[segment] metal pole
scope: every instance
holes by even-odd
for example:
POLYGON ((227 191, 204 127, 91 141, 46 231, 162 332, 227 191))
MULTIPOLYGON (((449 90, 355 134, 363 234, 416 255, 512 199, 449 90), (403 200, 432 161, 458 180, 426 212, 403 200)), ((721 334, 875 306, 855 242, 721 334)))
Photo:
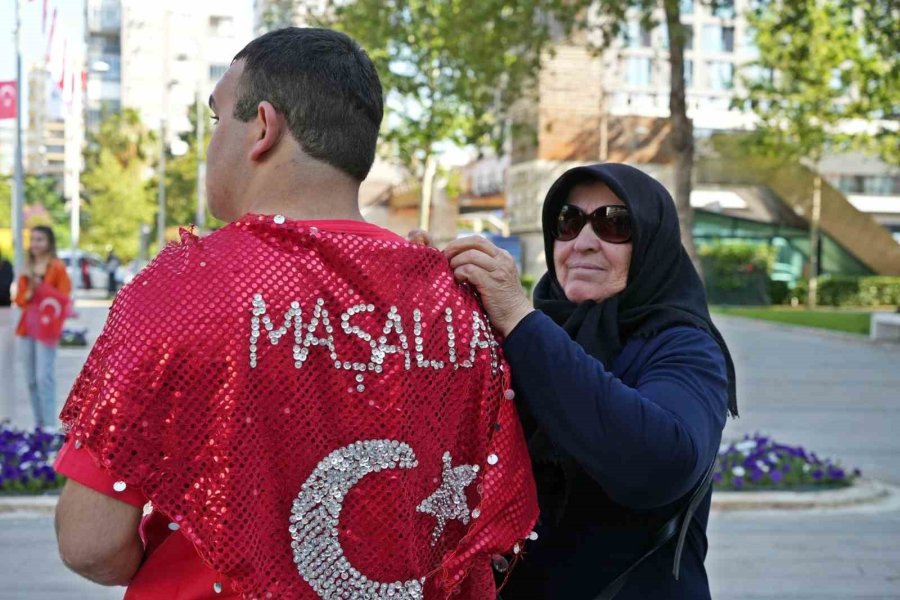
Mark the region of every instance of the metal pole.
POLYGON ((23 91, 22 70, 21 35, 21 25, 20 2, 16 0, 15 5, 15 36, 16 58, 16 78, 17 82, 16 99, 16 137, 14 163, 14 186, 11 221, 14 241, 14 263, 16 272, 20 273, 23 267, 24 253, 24 243, 23 239, 24 217, 23 207, 24 201, 24 182, 22 148, 22 95, 23 91))
POLYGON ((164 9, 163 18, 163 51, 162 56, 163 62, 162 66, 163 80, 160 125, 159 160, 158 167, 158 190, 157 235, 157 253, 162 252, 165 246, 166 198, 166 185, 165 180, 167 140, 166 123, 168 116, 168 102, 170 81, 169 66, 169 11, 164 9))
POLYGON ((822 184, 821 175, 818 168, 819 164, 818 159, 815 165, 811 215, 810 224, 810 269, 807 304, 809 308, 815 308, 817 305, 817 293, 819 270, 820 270, 819 249, 821 242, 820 228, 821 214, 821 190, 822 184))
POLYGON ((202 233, 206 226, 206 201, 205 178, 206 171, 205 154, 205 112, 201 94, 198 90, 196 100, 196 142, 197 162, 197 182, 196 186, 197 196, 197 202, 195 224, 198 230, 198 233, 202 233))
POLYGON ((158 230, 157 235, 157 252, 161 252, 165 246, 166 199, 166 186, 165 182, 166 162, 166 119, 164 115, 161 120, 160 129, 159 157, 158 168, 158 205, 157 226, 158 230))

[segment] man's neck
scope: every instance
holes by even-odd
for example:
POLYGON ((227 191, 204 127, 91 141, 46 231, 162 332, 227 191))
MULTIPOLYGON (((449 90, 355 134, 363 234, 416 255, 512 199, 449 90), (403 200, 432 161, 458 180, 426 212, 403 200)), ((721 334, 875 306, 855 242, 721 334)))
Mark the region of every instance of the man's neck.
POLYGON ((270 176, 262 178, 259 186, 250 185, 246 192, 248 212, 256 214, 282 215, 291 220, 350 220, 363 221, 358 202, 359 183, 349 178, 336 178, 318 171, 299 173, 289 178, 276 171, 270 176))

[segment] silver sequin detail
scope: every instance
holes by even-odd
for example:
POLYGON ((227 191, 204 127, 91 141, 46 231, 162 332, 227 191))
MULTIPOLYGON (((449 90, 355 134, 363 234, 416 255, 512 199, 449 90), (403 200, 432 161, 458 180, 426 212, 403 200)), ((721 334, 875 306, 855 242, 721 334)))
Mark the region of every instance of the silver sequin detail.
POLYGON ((444 361, 432 360, 426 360, 423 353, 424 347, 424 339, 422 336, 422 312, 418 309, 414 309, 413 313, 414 327, 414 341, 416 353, 416 365, 420 368, 442 369, 445 365, 444 361))
POLYGON ((322 460, 304 484, 292 507, 289 530, 292 538, 293 559, 299 573, 321 598, 363 598, 401 600, 421 600, 424 595, 423 589, 424 579, 400 581, 389 583, 370 580, 353 566, 346 557, 340 544, 338 526, 344 499, 353 486, 370 473, 391 469, 412 469, 418 465, 414 452, 407 444, 394 440, 360 441, 334 451, 322 460))
POLYGON ((177 531, 180 529, 180 525, 174 522, 170 522, 168 526, 168 528, 172 531, 177 531))
POLYGON ((448 343, 449 359, 450 363, 454 365, 454 368, 458 368, 457 361, 455 338, 455 334, 453 324, 453 313, 451 308, 447 307, 445 310, 445 322, 447 323, 448 343))
POLYGON ((284 223, 285 222, 285 218, 282 214, 278 214, 273 217, 273 219, 274 223, 279 224, 279 225, 284 223))
POLYGON ((436 544, 442 534, 447 522, 451 520, 458 520, 465 524, 469 523, 470 513, 464 489, 475 480, 477 471, 473 465, 452 466, 452 458, 450 452, 445 452, 443 456, 442 483, 434 493, 417 507, 418 512, 430 514, 436 517, 437 523, 432 533, 432 547, 436 544))
POLYGON ((471 515, 473 519, 475 519, 479 518, 481 514, 481 510, 479 508, 475 508, 474 510, 473 508, 471 515))
POLYGON ((539 537, 537 532, 535 531, 533 531, 529 534, 528 539, 532 541, 536 541, 538 538, 539 537))
POLYGON ((114 492, 115 491, 120 493, 125 491, 127 487, 127 484, 123 481, 116 481, 113 485, 114 492))
POLYGON ((499 462, 499 457, 495 454, 491 454, 487 457, 487 461, 489 465, 495 465, 499 462))
POLYGON ((504 397, 508 400, 512 400, 515 398, 515 394, 514 390, 510 389, 507 389, 504 393, 504 397))
POLYGON ((326 347, 332 360, 337 358, 329 313, 324 307, 324 299, 318 298, 309 322, 305 326, 302 320, 302 310, 298 301, 293 301, 284 316, 284 323, 277 329, 267 313, 267 307, 261 294, 257 293, 253 297, 250 339, 250 368, 256 368, 258 361, 258 346, 261 329, 260 324, 266 331, 271 345, 277 345, 281 338, 287 334, 290 328, 294 327, 294 343, 292 351, 295 368, 301 368, 306 360, 311 346, 319 346, 326 347), (321 337, 316 335, 322 325, 325 335, 321 337))
POLYGON ((216 594, 218 594, 222 592, 223 588, 222 584, 219 582, 215 582, 213 585, 213 589, 216 594))

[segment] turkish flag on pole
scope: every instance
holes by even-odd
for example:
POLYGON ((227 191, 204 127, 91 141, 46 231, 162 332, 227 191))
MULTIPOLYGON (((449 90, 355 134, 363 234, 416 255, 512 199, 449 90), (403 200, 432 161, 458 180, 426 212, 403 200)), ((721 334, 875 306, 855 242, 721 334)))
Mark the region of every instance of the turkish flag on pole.
POLYGON ((0 81, 0 120, 5 119, 14 119, 16 116, 16 105, 17 83, 14 79, 13 81, 0 81))

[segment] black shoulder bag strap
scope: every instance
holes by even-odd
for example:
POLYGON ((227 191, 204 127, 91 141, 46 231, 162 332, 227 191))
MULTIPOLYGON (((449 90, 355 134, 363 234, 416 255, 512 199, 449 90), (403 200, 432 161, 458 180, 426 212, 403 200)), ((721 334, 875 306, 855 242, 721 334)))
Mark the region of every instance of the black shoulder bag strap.
POLYGON ((701 482, 694 491, 686 507, 664 524, 654 535, 648 551, 637 560, 633 564, 606 587, 594 600, 612 600, 625 584, 633 571, 647 559, 662 548, 674 538, 677 533, 678 537, 673 566, 673 574, 676 580, 679 580, 681 555, 689 526, 693 515, 696 509, 705 496, 711 484, 716 462, 714 458, 701 482))

